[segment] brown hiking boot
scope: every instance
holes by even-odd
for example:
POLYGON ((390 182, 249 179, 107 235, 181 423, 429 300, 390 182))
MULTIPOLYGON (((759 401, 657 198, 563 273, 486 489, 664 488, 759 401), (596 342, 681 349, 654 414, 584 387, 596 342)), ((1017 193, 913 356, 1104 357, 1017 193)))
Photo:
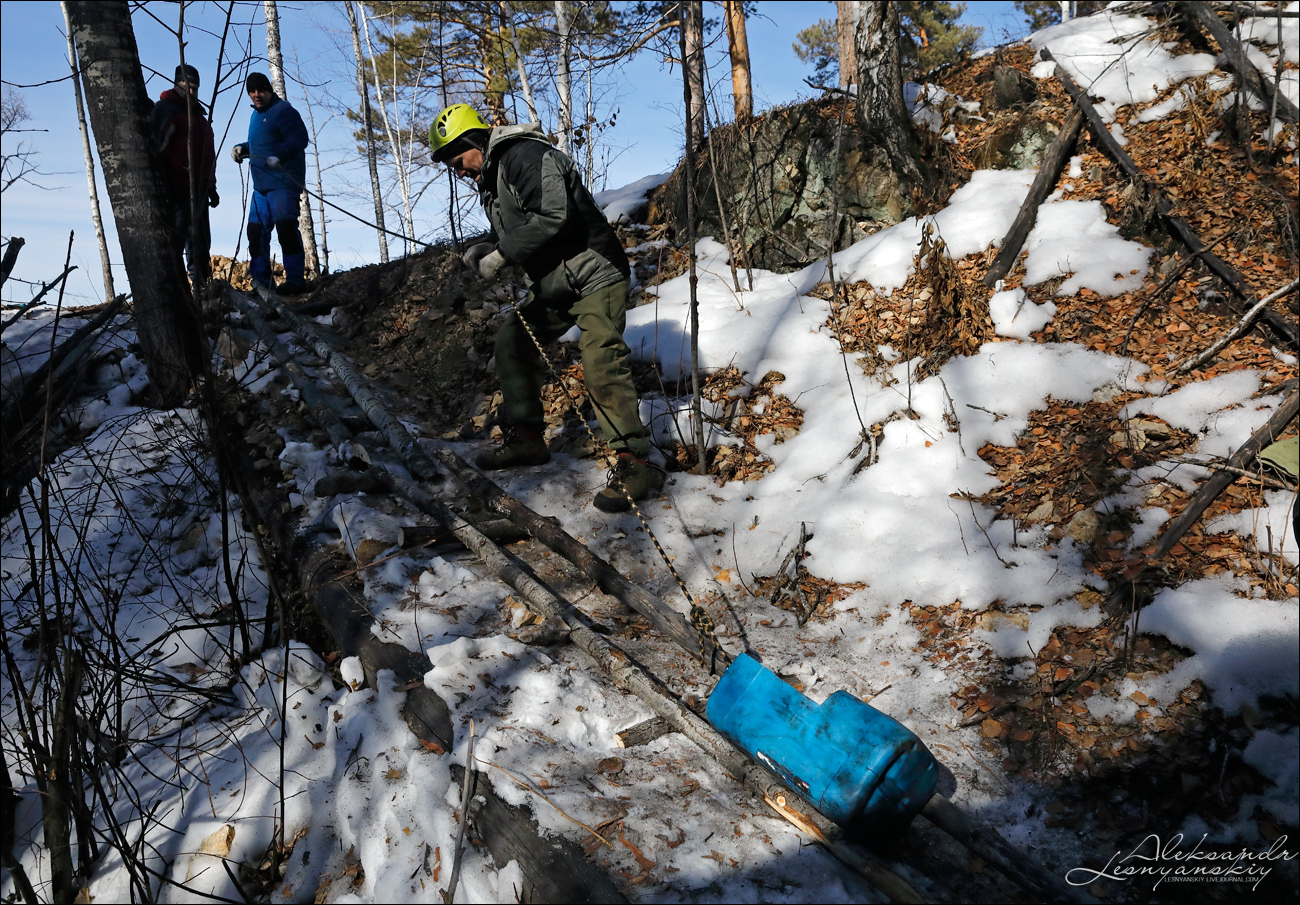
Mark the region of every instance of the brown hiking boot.
POLYGON ((633 500, 641 500, 659 493, 663 486, 665 478, 664 473, 644 460, 629 453, 620 453, 610 474, 607 486, 595 495, 594 506, 604 512, 624 512, 631 508, 629 497, 633 500))
POLYGON ((551 457, 543 437, 534 430, 512 426, 507 429, 498 447, 480 454, 475 460, 477 467, 484 470, 495 470, 520 466, 540 465, 549 462, 551 457))

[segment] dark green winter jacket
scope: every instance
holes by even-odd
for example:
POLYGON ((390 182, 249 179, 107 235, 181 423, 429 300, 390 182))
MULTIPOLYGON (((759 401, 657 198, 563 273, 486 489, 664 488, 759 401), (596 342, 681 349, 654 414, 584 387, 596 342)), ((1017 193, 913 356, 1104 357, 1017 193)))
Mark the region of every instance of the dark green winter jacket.
POLYGON ((536 123, 493 128, 487 149, 480 187, 480 197, 504 259, 522 266, 531 283, 535 296, 549 305, 569 304, 596 291, 629 279, 630 265, 618 237, 580 179, 572 160, 550 144, 536 123))

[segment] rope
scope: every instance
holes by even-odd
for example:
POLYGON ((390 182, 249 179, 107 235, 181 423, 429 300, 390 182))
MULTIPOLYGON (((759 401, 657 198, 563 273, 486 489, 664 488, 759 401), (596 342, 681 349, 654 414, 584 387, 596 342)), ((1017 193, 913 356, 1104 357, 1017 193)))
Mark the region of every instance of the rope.
MULTIPOLYGON (((716 653, 721 647, 716 635, 715 625, 709 613, 694 598, 684 580, 673 564, 650 525, 623 483, 618 481, 618 487, 623 493, 631 508, 682 592, 689 606, 689 618, 699 637, 701 652, 708 656, 710 674, 716 673, 716 653)), ((577 404, 520 308, 516 308, 515 315, 524 327, 550 373, 559 384, 570 406, 582 422, 595 448, 608 447, 597 438, 588 421, 582 417, 577 404)), ((587 397, 608 424, 614 423, 592 393, 587 397)), ((610 462, 611 473, 617 470, 612 456, 610 462)))
MULTIPOLYGON (((355 220, 369 227, 383 232, 387 234, 426 248, 437 247, 433 244, 425 242, 377 225, 326 199, 301 183, 285 170, 280 168, 280 172, 304 193, 355 220)), ((249 156, 250 160, 256 158, 249 156)), ((266 159, 259 157, 255 159, 266 159)))

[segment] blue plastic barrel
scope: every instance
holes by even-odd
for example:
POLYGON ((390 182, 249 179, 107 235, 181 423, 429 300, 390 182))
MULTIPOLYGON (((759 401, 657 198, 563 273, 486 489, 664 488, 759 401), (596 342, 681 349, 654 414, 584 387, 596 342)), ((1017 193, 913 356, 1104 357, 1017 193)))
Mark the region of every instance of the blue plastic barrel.
POLYGON ((722 733, 778 775, 830 819, 848 829, 876 832, 902 828, 918 813, 934 792, 939 772, 934 757, 911 730, 845 691, 836 691, 819 706, 746 654, 735 659, 720 679, 707 704, 706 717, 722 733))

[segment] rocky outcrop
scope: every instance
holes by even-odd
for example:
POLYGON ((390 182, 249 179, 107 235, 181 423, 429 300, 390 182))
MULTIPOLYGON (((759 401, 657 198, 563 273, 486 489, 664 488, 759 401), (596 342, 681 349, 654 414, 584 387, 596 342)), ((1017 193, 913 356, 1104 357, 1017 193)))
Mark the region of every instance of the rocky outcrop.
MULTIPOLYGON (((840 100, 832 99, 778 109, 744 125, 729 125, 715 129, 708 140, 718 172, 716 189, 709 151, 698 154, 694 178, 698 201, 699 236, 712 235, 722 242, 724 233, 718 202, 719 189, 730 232, 747 248, 752 266, 786 271, 824 257, 829 247, 833 193, 839 194, 835 244, 840 249, 912 214, 911 186, 895 173, 883 148, 866 145, 855 127, 851 105, 841 133, 839 162, 835 158, 837 120, 844 106, 840 100)), ((649 218, 651 224, 668 224, 679 237, 684 235, 685 211, 682 189, 684 165, 679 165, 677 172, 652 195, 649 218)))

